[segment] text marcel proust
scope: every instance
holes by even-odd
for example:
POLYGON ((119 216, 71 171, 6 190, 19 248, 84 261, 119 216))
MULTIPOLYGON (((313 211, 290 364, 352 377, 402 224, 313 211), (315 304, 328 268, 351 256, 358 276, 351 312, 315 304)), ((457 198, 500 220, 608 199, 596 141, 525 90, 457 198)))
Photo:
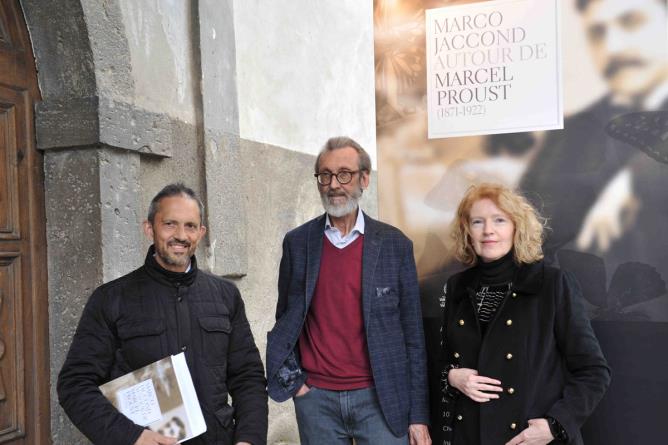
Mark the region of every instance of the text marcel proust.
POLYGON ((450 116, 452 111, 459 116, 458 108, 451 109, 461 105, 476 105, 477 112, 467 106, 468 114, 484 114, 484 103, 507 100, 511 97, 514 77, 512 70, 513 63, 546 58, 546 44, 526 44, 527 33, 524 27, 504 25, 504 14, 498 10, 488 13, 481 13, 434 19, 429 24, 432 38, 431 47, 432 72, 435 97, 441 118, 450 116))

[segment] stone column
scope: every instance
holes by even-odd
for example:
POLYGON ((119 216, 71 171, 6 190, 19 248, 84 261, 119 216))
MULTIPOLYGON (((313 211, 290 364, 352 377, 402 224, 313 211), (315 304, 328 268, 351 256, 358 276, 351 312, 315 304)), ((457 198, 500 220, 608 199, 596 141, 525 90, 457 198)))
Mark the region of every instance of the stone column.
POLYGON ((139 153, 102 146, 92 149, 79 149, 49 150, 45 152, 45 178, 49 291, 52 425, 53 441, 58 444, 89 443, 65 417, 64 412, 59 408, 55 390, 58 373, 63 363, 83 308, 92 291, 102 283, 116 278, 138 267, 142 261, 139 207, 139 153))
POLYGON ((200 0, 199 5, 199 32, 202 80, 201 85, 202 95, 205 156, 207 221, 210 247, 208 267, 212 272, 234 278, 246 276, 248 265, 246 239, 246 200, 243 193, 242 163, 240 157, 240 139, 238 101, 236 79, 236 59, 233 0, 200 0))

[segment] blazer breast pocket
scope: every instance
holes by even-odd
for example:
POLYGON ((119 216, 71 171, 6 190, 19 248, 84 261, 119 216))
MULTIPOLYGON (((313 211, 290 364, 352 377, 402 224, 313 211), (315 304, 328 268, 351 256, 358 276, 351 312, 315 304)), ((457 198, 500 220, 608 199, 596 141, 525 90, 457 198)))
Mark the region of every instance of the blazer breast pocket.
POLYGON ((376 303, 380 306, 388 308, 397 307, 399 303, 399 296, 397 290, 393 287, 376 287, 376 303))

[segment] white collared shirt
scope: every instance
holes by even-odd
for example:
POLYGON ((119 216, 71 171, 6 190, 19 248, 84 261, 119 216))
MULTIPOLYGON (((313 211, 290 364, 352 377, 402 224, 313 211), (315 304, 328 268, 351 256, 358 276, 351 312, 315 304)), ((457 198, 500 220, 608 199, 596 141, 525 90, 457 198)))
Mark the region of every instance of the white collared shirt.
POLYGON ((350 232, 343 237, 340 230, 332 225, 328 214, 326 214, 325 225, 325 234, 330 242, 337 248, 342 249, 346 247, 356 240, 359 236, 364 234, 365 225, 363 213, 358 206, 357 213, 357 218, 354 226, 350 232))
MULTIPOLYGON (((640 103, 635 104, 641 110, 658 110, 661 106, 668 98, 668 81, 665 81, 656 87, 640 101, 640 103)), ((614 105, 632 107, 634 106, 633 99, 626 96, 616 95, 611 95, 611 103, 614 105)))
POLYGON ((662 105, 668 98, 668 81, 664 81, 664 82, 653 90, 646 98, 643 103, 644 109, 651 110, 658 110, 662 105))

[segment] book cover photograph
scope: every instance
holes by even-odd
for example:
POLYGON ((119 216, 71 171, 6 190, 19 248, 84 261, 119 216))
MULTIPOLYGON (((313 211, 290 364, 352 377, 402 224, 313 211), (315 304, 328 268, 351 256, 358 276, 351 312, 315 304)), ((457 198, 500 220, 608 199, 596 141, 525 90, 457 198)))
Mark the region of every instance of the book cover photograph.
POLYGON ((167 357, 111 381, 99 387, 103 395, 123 414, 135 423, 167 436, 177 438, 179 443, 206 432, 206 426, 185 359, 184 353, 176 355, 167 357))

